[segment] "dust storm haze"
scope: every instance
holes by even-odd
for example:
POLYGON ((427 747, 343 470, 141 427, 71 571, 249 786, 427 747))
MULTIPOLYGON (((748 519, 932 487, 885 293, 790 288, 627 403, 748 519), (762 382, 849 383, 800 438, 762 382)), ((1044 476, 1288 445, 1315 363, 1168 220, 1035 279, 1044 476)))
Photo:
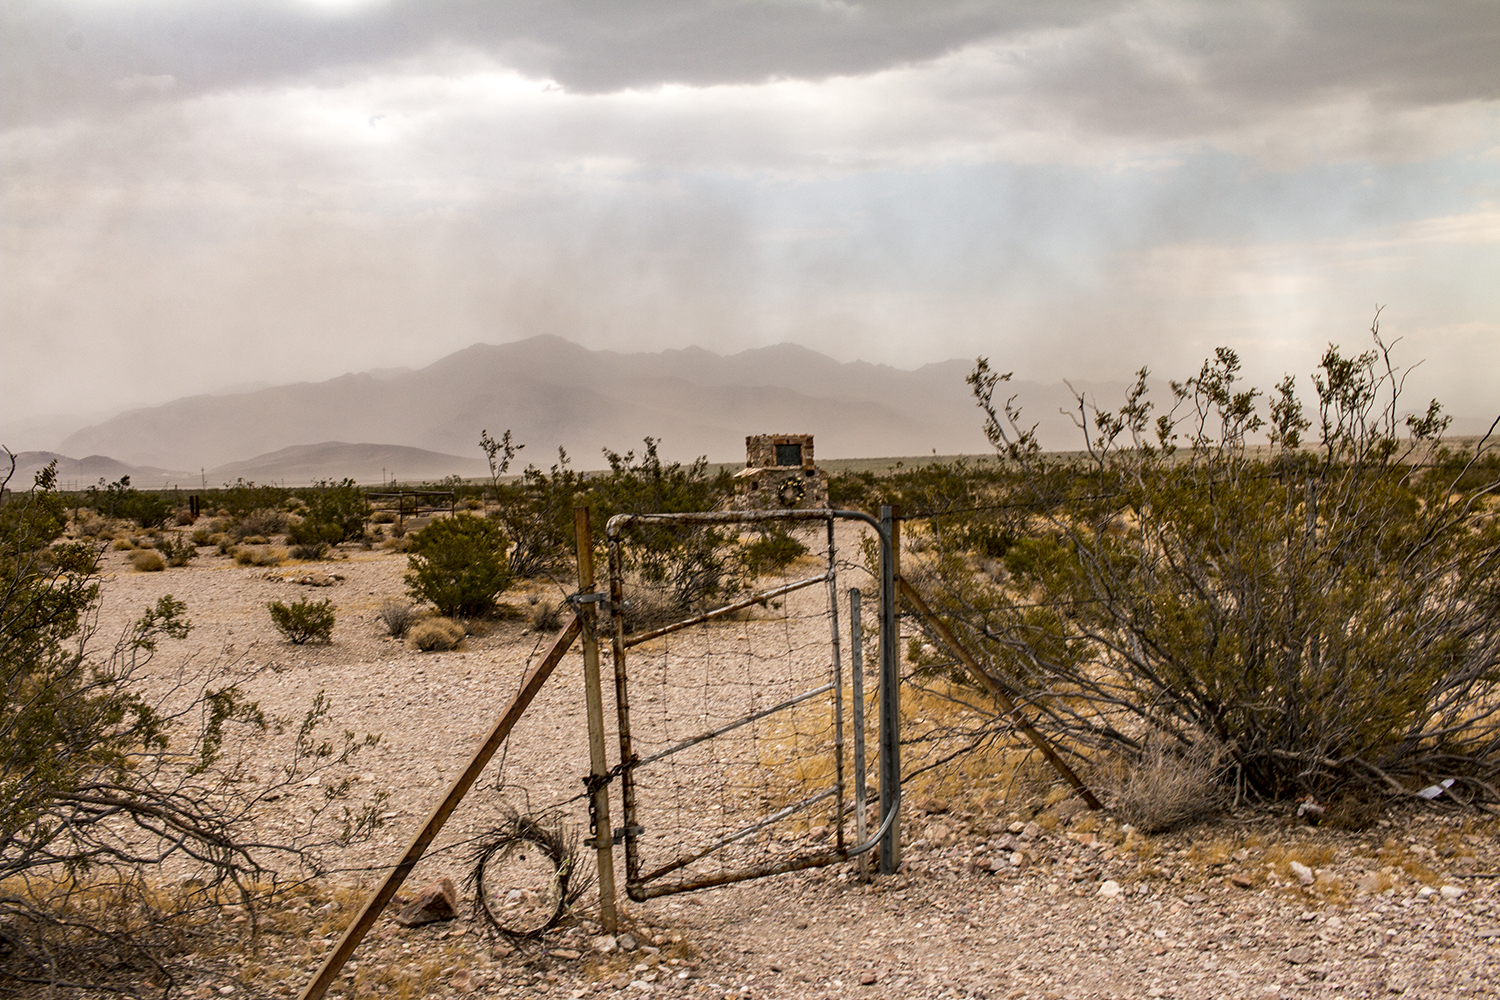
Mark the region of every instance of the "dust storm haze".
POLYGON ((247 2, 57 0, 3 5, 3 241, 0 245, 0 431, 11 448, 46 448, 119 410, 232 387, 317 381, 378 368, 427 366, 461 348, 552 335, 593 350, 649 352, 698 346, 726 355, 789 341, 834 357, 906 369, 983 354, 1028 380, 1122 380, 1141 365, 1180 379, 1221 343, 1237 349, 1257 383, 1309 372, 1328 341, 1363 350, 1376 304, 1403 362, 1424 362, 1408 383, 1414 408, 1436 395, 1463 418, 1500 413, 1500 85, 1500 8, 1491 3, 713 3, 247 2))

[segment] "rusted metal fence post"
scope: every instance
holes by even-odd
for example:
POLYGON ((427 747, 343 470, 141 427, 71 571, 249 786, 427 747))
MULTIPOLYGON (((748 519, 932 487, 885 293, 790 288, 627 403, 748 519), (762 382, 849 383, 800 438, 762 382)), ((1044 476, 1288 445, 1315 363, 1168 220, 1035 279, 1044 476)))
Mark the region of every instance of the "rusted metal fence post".
MULTIPOLYGON (((899 806, 901 779, 900 761, 899 660, 899 632, 896 615, 896 580, 899 576, 899 507, 884 505, 880 508, 881 545, 880 624, 880 650, 881 658, 879 727, 880 731, 880 809, 883 824, 899 806)), ((897 816, 891 818, 880 844, 880 870, 882 874, 895 874, 900 863, 900 822, 897 816)))
POLYGON ((630 727, 625 633, 624 629, 625 605, 623 590, 623 561, 620 540, 613 531, 607 531, 607 546, 609 573, 609 599, 613 629, 611 639, 619 749, 622 817, 621 840, 625 849, 627 894, 635 900, 640 876, 640 864, 635 842, 637 832, 633 767, 635 759, 630 727))
POLYGON ((577 611, 582 628, 585 690, 590 754, 590 777, 588 784, 591 791, 590 815, 591 833, 596 853, 600 903, 600 921, 605 933, 613 934, 617 931, 616 894, 608 784, 608 768, 605 746, 599 648, 597 634, 597 604, 604 595, 596 591, 591 527, 587 505, 575 508, 575 527, 579 576, 577 611))

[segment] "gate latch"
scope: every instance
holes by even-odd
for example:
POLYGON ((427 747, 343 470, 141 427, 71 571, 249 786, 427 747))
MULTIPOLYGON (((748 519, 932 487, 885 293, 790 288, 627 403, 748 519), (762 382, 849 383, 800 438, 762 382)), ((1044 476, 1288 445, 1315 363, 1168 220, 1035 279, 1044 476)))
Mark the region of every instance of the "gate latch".
POLYGON ((645 830, 642 826, 633 824, 617 828, 613 831, 613 842, 616 844, 621 844, 627 836, 634 837, 640 836, 645 830))

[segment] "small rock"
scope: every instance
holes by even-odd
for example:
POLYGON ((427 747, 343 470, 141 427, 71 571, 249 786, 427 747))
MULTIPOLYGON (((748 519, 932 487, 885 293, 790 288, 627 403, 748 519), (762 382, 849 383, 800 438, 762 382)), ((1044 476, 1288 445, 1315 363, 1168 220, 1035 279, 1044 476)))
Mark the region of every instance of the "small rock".
POLYGON ((878 981, 876 973, 872 970, 867 970, 861 974, 859 981, 861 985, 875 985, 878 981))
POLYGON ((1440 892, 1444 899, 1450 901, 1455 901, 1461 898, 1464 894, 1464 890, 1458 886, 1452 885, 1445 885, 1441 887, 1440 892))
POLYGON ((467 993, 473 990, 474 986, 469 971, 461 969, 456 972, 449 978, 448 983, 450 987, 459 993, 467 993))
POLYGON ((1020 835, 1022 839, 1027 841, 1034 840, 1041 835, 1042 831, 1040 826, 1037 822, 1033 821, 1026 824, 1023 828, 1020 835))
POLYGON ((1183 901, 1189 903, 1200 903, 1205 902, 1209 899, 1206 895, 1199 893, 1188 893, 1182 897, 1183 901))
POLYGON ((1243 874, 1234 874, 1229 877, 1229 881, 1234 885, 1246 889, 1253 888, 1253 880, 1249 877, 1243 874))
POLYGON ((1021 834, 1026 829, 1026 824, 1017 821, 1011 823, 1007 829, 1010 834, 1017 835, 1021 834))
POLYGON ((547 953, 554 957, 565 960, 576 960, 581 957, 579 952, 569 949, 556 949, 547 953))
POLYGON ((1304 965, 1310 963, 1313 959, 1313 955, 1311 949, 1305 946, 1299 946, 1291 949, 1284 954, 1283 958, 1287 963, 1295 965, 1304 965))
POLYGON ((1122 893, 1122 888, 1118 882, 1113 880, 1107 880, 1100 884, 1097 893, 1100 897, 1107 899, 1112 899, 1117 897, 1122 893))
POLYGON ((1315 880, 1315 875, 1312 869, 1301 862, 1293 860, 1289 863, 1289 867, 1303 885, 1312 885, 1315 880))
POLYGON ((1500 939, 1500 926, 1489 926, 1478 930, 1475 935, 1481 939, 1500 939))
POLYGON ((637 939, 631 934, 627 933, 621 935, 617 938, 617 942, 620 949, 624 951, 635 951, 639 946, 637 939))
POLYGON ((930 815, 937 815, 947 813, 950 808, 949 803, 945 800, 935 797, 928 797, 917 803, 917 808, 930 815))
POLYGON ((1421 900, 1426 900, 1430 899, 1437 894, 1435 890, 1428 886, 1425 886, 1417 892, 1417 898, 1421 900))
POLYGON ((457 914, 457 894, 455 885, 450 878, 444 877, 437 882, 422 890, 413 902, 396 913, 392 920, 405 927, 416 927, 434 922, 453 919, 457 914))
POLYGON ((611 954, 619 950, 618 942, 614 935, 599 935, 591 940, 591 946, 594 952, 605 955, 611 954))

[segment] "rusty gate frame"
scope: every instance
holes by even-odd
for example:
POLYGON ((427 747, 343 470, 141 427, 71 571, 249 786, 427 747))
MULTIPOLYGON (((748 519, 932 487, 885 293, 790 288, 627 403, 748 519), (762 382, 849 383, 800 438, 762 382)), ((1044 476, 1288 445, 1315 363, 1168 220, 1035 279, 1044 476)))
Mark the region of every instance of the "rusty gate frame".
MULTIPOLYGON (((896 652, 886 625, 894 621, 893 534, 889 515, 878 520, 862 512, 827 508, 614 515, 606 526, 614 672, 620 758, 619 772, 624 823, 614 838, 625 845, 626 894, 636 901, 833 864, 856 858, 884 844, 883 854, 889 855, 900 804, 899 784, 889 791, 882 780, 881 821, 876 831, 861 843, 845 844, 844 831, 847 811, 843 729, 843 682, 840 649, 834 524, 840 520, 860 521, 874 528, 880 543, 883 599, 881 603, 881 706, 879 730, 883 773, 888 763, 898 769, 899 739, 895 694, 896 652), (679 742, 643 760, 634 753, 629 714, 627 649, 642 643, 710 621, 818 583, 827 583, 832 620, 831 681, 792 698, 679 742), (834 786, 763 817, 703 849, 683 854, 643 875, 634 771, 737 728, 829 692, 833 692, 835 776, 834 786), (621 532, 634 525, 713 525, 750 524, 785 521, 826 522, 828 536, 827 565, 823 573, 761 591, 675 623, 629 635, 623 630, 624 582, 621 532), (833 849, 735 870, 654 885, 650 884, 766 827, 829 798, 836 798, 836 837, 833 849)), ((863 806, 863 779, 860 775, 857 799, 863 806)))

